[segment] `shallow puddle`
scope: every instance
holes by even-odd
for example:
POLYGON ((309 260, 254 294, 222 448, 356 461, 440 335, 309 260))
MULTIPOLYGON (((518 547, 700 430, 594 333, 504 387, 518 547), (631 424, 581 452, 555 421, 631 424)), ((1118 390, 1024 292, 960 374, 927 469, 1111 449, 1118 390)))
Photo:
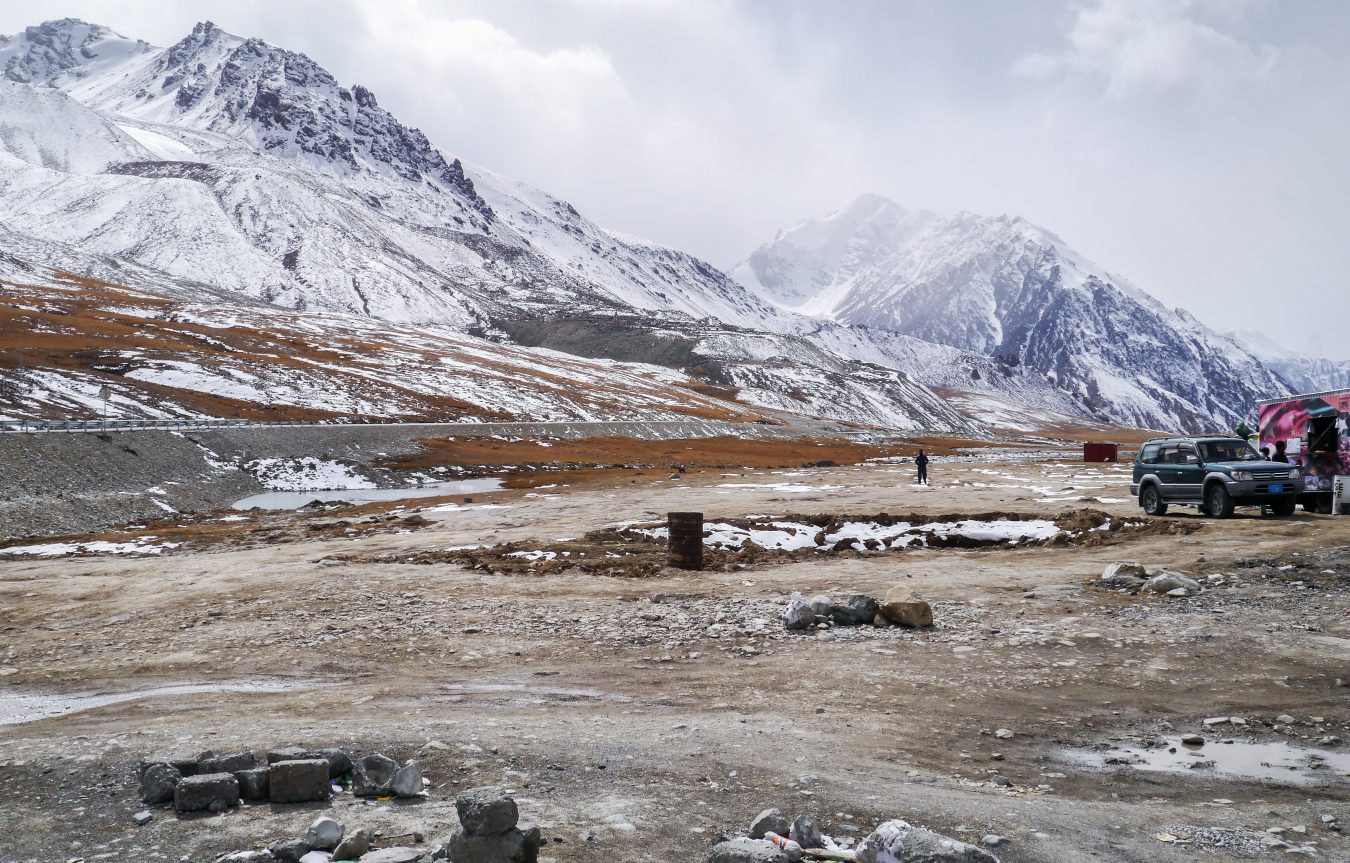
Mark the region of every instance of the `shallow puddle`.
POLYGON ((90 692, 56 693, 32 690, 0 692, 0 727, 15 725, 81 712, 113 704, 142 699, 209 693, 275 693, 314 687, 318 684, 270 680, 208 684, 181 684, 115 692, 90 692))
POLYGON ((236 502, 231 507, 237 510, 247 510, 255 507, 267 510, 286 510, 297 509, 316 501, 331 502, 362 503, 496 491, 502 489, 502 480, 498 478, 477 478, 436 483, 410 488, 312 490, 304 491, 276 491, 257 494, 236 502))
POLYGON ((1167 737, 1162 747, 1122 746, 1106 750, 1066 752, 1065 758, 1074 763, 1097 767, 1130 768, 1144 771, 1188 774, 1198 778, 1251 779, 1267 780, 1285 784, 1318 784, 1344 781, 1350 777, 1350 752, 1330 749, 1300 748, 1280 741, 1260 743, 1213 739, 1200 746, 1183 744, 1178 737, 1167 737))

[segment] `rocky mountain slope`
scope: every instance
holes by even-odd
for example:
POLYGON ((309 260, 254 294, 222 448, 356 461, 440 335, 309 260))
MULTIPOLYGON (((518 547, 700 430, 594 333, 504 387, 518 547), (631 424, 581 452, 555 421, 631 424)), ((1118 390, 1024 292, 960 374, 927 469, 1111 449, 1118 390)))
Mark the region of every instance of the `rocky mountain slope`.
MULTIPOLYGON (((1236 340, 1208 329, 1183 309, 1168 309, 1143 292, 1072 250, 1057 236, 1020 218, 961 215, 949 218, 926 211, 909 211, 880 196, 869 195, 826 217, 808 220, 756 250, 732 275, 784 310, 827 321, 935 343, 1034 373, 1092 417, 1146 427, 1192 429, 1230 426, 1253 412, 1254 401, 1283 393, 1287 386, 1236 340)), ((933 385, 932 372, 915 371, 933 385)))
POLYGON ((936 217, 870 197, 826 219, 805 223, 759 251, 732 277, 692 255, 598 227, 566 201, 453 157, 380 107, 374 95, 360 85, 344 86, 308 57, 204 23, 169 48, 158 48, 87 23, 64 18, 0 39, 0 235, 11 256, 187 301, 259 303, 300 313, 334 313, 451 330, 493 342, 550 347, 595 358, 670 365, 753 404, 905 428, 968 432, 976 427, 930 388, 974 393, 966 408, 989 399, 1124 424, 1180 429, 1226 424, 1281 384, 1240 348, 1179 312, 1169 311, 1021 220, 936 217))
POLYGON ((1268 367, 1281 376, 1295 391, 1303 393, 1324 391, 1350 387, 1350 360, 1337 360, 1313 356, 1284 347, 1261 332, 1253 331, 1240 331, 1229 335, 1244 345, 1268 367))
POLYGON ((975 427, 935 394, 903 373, 847 359, 781 327, 771 333, 740 328, 783 315, 714 268, 686 253, 602 230, 563 200, 450 157, 385 111, 362 86, 345 87, 306 56, 229 34, 206 22, 164 50, 80 21, 61 20, 34 27, 0 42, 0 118, 30 118, 0 128, 0 236, 16 261, 47 264, 186 301, 264 303, 298 312, 364 316, 394 323, 453 330, 496 343, 557 345, 592 358, 677 365, 725 396, 768 407, 897 427, 969 432, 975 427))

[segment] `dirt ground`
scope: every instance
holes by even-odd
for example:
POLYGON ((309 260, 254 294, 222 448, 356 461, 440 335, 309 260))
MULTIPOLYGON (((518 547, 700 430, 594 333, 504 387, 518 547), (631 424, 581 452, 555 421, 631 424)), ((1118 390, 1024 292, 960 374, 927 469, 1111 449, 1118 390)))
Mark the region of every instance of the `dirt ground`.
POLYGON ((471 568, 435 557, 453 547, 543 548, 626 522, 656 520, 669 511, 702 510, 709 520, 792 514, 1009 513, 1049 519, 1097 509, 1120 523, 1145 521, 1128 497, 1126 468, 1006 456, 933 462, 931 488, 912 485, 912 465, 886 462, 803 469, 744 469, 552 482, 449 502, 420 501, 220 522, 208 541, 145 557, 95 556, 0 560, 0 861, 212 860, 219 854, 299 835, 318 810, 388 836, 418 830, 431 842, 455 825, 454 795, 463 788, 496 783, 514 790, 524 819, 543 828, 546 860, 704 861, 714 838, 739 832, 766 806, 812 815, 828 835, 857 838, 897 816, 975 843, 990 832, 1008 839, 996 852, 1002 861, 1157 861, 1274 859, 1296 849, 1316 860, 1350 860, 1350 787, 1342 758, 1350 732, 1350 518, 1303 515, 1274 520, 1247 509, 1225 522, 1174 509, 1171 528, 1127 529, 1042 545, 829 552, 718 559, 712 571, 613 576, 572 569, 471 568), (286 746, 330 746, 420 760, 432 786, 424 802, 365 802, 347 795, 313 806, 246 805, 219 817, 180 819, 166 808, 137 828, 136 763, 157 755, 286 746), (1332 759, 1261 778, 1198 768, 1169 772, 1097 764, 1110 747, 1199 730, 1210 750, 1252 742, 1292 744, 1332 759), (934 629, 845 627, 786 633, 778 617, 792 592, 879 596, 901 584, 934 603, 934 629), (1118 558, 1181 571, 1207 584, 1196 598, 1129 596, 1088 584, 1118 558), (432 524, 412 525, 397 518, 417 510, 432 524), (1244 719, 1206 729, 1206 717, 1244 719))

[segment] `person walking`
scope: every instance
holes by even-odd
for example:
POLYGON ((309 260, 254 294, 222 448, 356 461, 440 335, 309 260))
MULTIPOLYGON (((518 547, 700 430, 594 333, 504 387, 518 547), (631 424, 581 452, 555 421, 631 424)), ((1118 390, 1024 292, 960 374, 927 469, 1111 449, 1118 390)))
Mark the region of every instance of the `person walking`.
POLYGON ((929 459, 921 448, 914 460, 917 468, 917 484, 928 485, 928 467, 929 459))
POLYGON ((1290 462, 1286 452, 1287 446, 1285 440, 1277 440, 1275 443, 1275 451, 1270 460, 1273 462, 1284 463, 1290 462))

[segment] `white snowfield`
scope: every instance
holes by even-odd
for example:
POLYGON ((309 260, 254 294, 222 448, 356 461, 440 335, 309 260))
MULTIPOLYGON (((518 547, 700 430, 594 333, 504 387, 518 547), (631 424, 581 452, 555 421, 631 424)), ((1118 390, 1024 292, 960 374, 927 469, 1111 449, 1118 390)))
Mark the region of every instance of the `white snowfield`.
POLYGON ((103 540, 75 542, 61 542, 14 546, 10 546, 0 549, 0 556, 18 556, 55 557, 72 555, 158 555, 164 551, 178 547, 181 543, 163 541, 157 542, 154 536, 142 536, 133 541, 123 542, 114 542, 103 540))
MULTIPOLYGON (((1046 541, 1066 532, 1051 520, 991 520, 964 520, 913 525, 907 522, 885 525, 875 522, 846 522, 837 531, 827 532, 816 526, 786 521, 770 521, 766 527, 744 528, 727 523, 711 522, 705 525, 704 545, 712 548, 737 549, 749 542, 766 549, 790 551, 813 548, 824 552, 847 548, 860 551, 870 548, 901 549, 912 546, 927 547, 931 538, 947 539, 959 538, 982 543, 1004 543, 1012 547, 1020 543, 1046 541)), ((643 528, 628 526, 620 530, 657 539, 669 538, 668 528, 643 528)))
POLYGON ((376 483, 360 475, 349 465, 334 461, 308 457, 287 459, 277 458, 257 459, 244 463, 243 469, 255 476, 266 488, 281 491, 337 490, 342 489, 367 489, 376 487, 376 483))

